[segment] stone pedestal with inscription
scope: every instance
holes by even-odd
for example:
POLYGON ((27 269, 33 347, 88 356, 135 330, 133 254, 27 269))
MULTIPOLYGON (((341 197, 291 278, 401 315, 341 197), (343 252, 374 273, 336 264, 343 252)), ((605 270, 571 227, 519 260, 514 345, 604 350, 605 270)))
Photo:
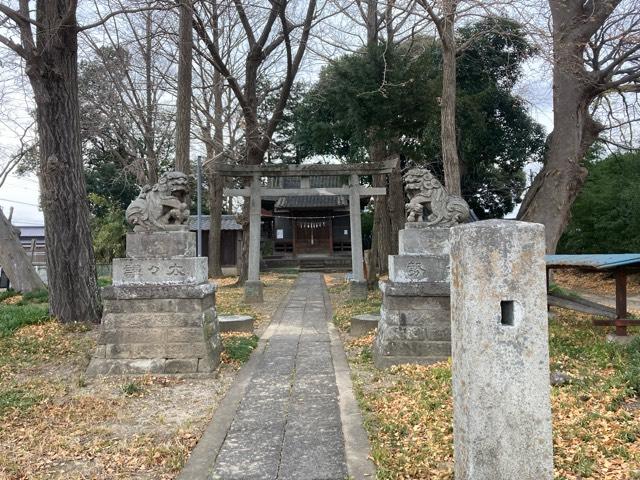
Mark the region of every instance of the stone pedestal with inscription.
POLYGON ((383 296, 380 320, 373 350, 374 363, 380 369, 396 364, 411 363, 428 364, 447 359, 451 352, 450 293, 449 238, 450 227, 432 227, 423 222, 406 223, 399 235, 399 255, 389 256, 389 281, 379 283, 383 296))
POLYGON ((166 226, 166 231, 139 232, 128 234, 126 258, 113 259, 113 285, 103 289, 102 296, 104 308, 97 349, 87 370, 88 376, 115 374, 188 374, 213 372, 218 365, 221 348, 218 322, 215 307, 215 286, 208 282, 207 257, 196 257, 195 233, 190 233, 185 225, 166 226))

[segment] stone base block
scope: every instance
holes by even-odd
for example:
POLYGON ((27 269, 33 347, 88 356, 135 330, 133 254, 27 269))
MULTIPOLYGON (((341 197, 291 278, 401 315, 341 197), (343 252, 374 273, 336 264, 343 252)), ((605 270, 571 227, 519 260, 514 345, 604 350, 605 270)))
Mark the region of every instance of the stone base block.
POLYGON ((244 299, 246 303, 263 303, 263 285, 261 281, 246 281, 244 288, 244 299))
POLYGON ((246 315, 230 315, 226 316, 219 316, 218 320, 221 332, 240 332, 253 333, 254 326, 253 328, 254 321, 253 317, 246 315))
POLYGON ((113 286, 134 285, 198 285, 208 282, 208 265, 206 257, 183 257, 170 259, 134 258, 118 258, 113 260, 113 286))
POLYGON ((205 285, 185 287, 114 286, 104 290, 103 295, 105 306, 97 347, 87 371, 87 376, 117 374, 183 374, 210 373, 217 368, 222 347, 219 332, 219 325, 214 306, 214 285, 205 285), (174 294, 178 298, 165 298, 174 294))
POLYGON ((211 373, 216 370, 207 359, 198 358, 184 359, 103 359, 93 358, 90 363, 86 373, 88 377, 111 375, 138 375, 151 374, 160 375, 183 374, 202 374, 211 373))
POLYGON ((196 233, 188 231, 166 231, 164 232, 146 232, 128 233, 126 241, 126 257, 140 259, 147 258, 161 258, 190 257, 196 257, 196 233))
POLYGON ((368 286, 366 282, 350 281, 350 299, 366 299, 368 296, 368 286))
MULTIPOLYGON (((109 286, 101 288, 103 301, 140 300, 152 300, 154 304, 161 301, 174 302, 184 300, 211 302, 215 300, 216 284, 204 283, 197 285, 133 285, 109 286)), ((209 304, 206 306, 213 306, 213 303, 209 304)), ((146 305, 151 307, 151 303, 146 305)), ((174 305, 180 305, 180 302, 174 305)), ((168 311, 172 311, 170 307, 168 311)))
POLYGON ((378 326, 380 315, 372 314, 364 314, 362 315, 357 315, 351 318, 350 325, 350 330, 349 332, 352 337, 357 337, 364 336, 375 330, 378 326))
POLYGON ((375 367, 381 370, 397 365, 413 364, 414 365, 431 365, 443 361, 443 359, 439 357, 411 356, 397 356, 374 356, 374 363, 375 367))
POLYGON ((391 365, 406 363, 428 364, 445 360, 451 356, 451 338, 450 301, 448 295, 413 296, 407 295, 389 295, 389 291, 399 294, 406 293, 401 286, 391 284, 392 288, 388 288, 390 283, 382 286, 383 296, 383 302, 378 330, 373 347, 374 364, 379 368, 384 368, 391 365))
POLYGON ((432 255, 423 254, 419 255, 389 255, 389 281, 399 283, 426 282, 449 282, 449 255, 432 255))
POLYGON ((449 237, 450 229, 439 227, 429 227, 422 223, 407 223, 404 229, 399 231, 399 254, 403 255, 407 254, 412 255, 418 255, 427 253, 434 255, 448 256, 450 249, 449 237))

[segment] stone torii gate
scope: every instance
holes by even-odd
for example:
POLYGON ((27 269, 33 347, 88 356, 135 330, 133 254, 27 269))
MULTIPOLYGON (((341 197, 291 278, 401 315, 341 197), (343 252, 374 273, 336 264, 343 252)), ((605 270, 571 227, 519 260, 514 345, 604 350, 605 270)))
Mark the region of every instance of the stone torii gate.
POLYGON ((245 302, 262 302, 263 296, 260 275, 261 201, 262 197, 309 196, 345 196, 349 197, 352 267, 351 296, 355 298, 365 298, 367 294, 367 286, 364 274, 361 222, 360 198, 387 194, 385 187, 366 187, 360 185, 360 176, 388 174, 398 165, 397 159, 376 163, 369 163, 345 165, 288 165, 278 164, 250 166, 211 162, 211 169, 220 176, 250 178, 249 188, 233 189, 224 189, 223 195, 230 197, 236 196, 249 197, 249 242, 248 279, 245 285, 245 302), (349 178, 349 184, 340 188, 310 188, 310 180, 311 176, 345 176, 349 178), (270 188, 262 186, 262 177, 301 177, 300 188, 270 188))

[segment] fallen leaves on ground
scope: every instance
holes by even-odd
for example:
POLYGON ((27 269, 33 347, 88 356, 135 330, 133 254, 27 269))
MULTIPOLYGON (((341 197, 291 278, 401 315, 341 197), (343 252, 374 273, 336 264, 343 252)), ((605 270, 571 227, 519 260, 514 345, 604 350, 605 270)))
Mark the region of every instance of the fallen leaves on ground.
MULTIPOLYGON (((615 284, 615 278, 609 273, 586 272, 575 269, 553 270, 553 282, 564 288, 573 291, 587 291, 602 295, 615 296, 616 289, 615 284)), ((630 275, 628 279, 627 286, 628 295, 640 295, 640 276, 636 275, 630 275)))
POLYGON ((334 323, 341 331, 345 332, 349 330, 351 318, 357 315, 369 313, 379 313, 382 299, 381 292, 377 288, 369 291, 366 299, 349 299, 349 284, 345 280, 344 274, 325 274, 324 278, 328 288, 329 293, 335 306, 333 319, 334 323))
MULTIPOLYGON (((570 384, 552 388, 555 480, 640 480, 640 401, 636 397, 640 383, 634 379, 635 369, 640 367, 637 357, 629 356, 622 347, 605 342, 608 329, 592 326, 592 317, 558 309, 550 325, 551 368, 568 373, 575 380, 570 384)), ((355 390, 364 416, 379 480, 453 480, 453 449, 451 379, 450 362, 443 362, 428 366, 404 365, 379 371, 372 365, 371 352, 374 335, 356 339, 343 336, 352 371, 355 390)), ((349 309, 338 285, 334 285, 332 300, 336 312, 349 309)))
POLYGON ((213 281, 218 287, 216 294, 216 309, 219 315, 248 315, 254 317, 254 330, 259 331, 268 322, 279 304, 293 284, 296 276, 292 275, 268 272, 261 274, 261 280, 264 286, 264 303, 251 305, 244 303, 244 289, 237 285, 237 276, 218 278, 213 281))
POLYGON ((23 298, 22 295, 17 295, 7 298, 1 302, 2 304, 9 305, 13 305, 17 304, 22 301, 23 298))

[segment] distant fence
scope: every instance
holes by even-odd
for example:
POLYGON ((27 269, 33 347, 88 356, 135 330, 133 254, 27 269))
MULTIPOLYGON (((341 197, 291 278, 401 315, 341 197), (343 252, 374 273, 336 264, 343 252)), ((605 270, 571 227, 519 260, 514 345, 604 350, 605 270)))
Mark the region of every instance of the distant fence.
MULTIPOLYGON (((97 276, 100 277, 112 277, 112 264, 96 264, 97 276)), ((39 276, 46 285, 48 283, 47 270, 46 264, 34 264, 34 267, 39 276)))
POLYGON ((112 264, 96 264, 97 276, 100 277, 112 277, 112 264))

